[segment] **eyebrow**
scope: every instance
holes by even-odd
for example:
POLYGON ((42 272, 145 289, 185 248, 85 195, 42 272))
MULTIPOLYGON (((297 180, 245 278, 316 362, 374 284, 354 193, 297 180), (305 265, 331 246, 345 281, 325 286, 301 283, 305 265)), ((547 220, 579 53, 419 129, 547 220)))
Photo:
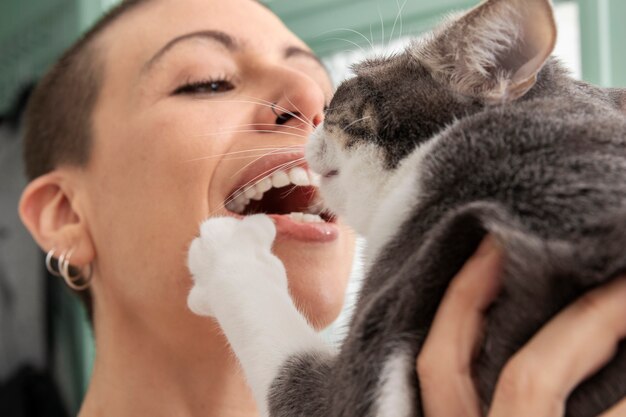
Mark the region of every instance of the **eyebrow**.
POLYGON ((303 56, 308 57, 312 59, 318 63, 324 70, 328 72, 328 71, 325 65, 322 61, 317 55, 310 51, 306 49, 302 48, 298 46, 290 46, 286 48, 284 56, 285 58, 289 58, 293 56, 303 56))
MULTIPOLYGON (((170 50, 179 43, 193 39, 205 39, 210 40, 222 45, 229 51, 234 52, 243 49, 240 43, 228 33, 216 30, 204 30, 181 35, 171 40, 165 45, 149 60, 145 63, 142 69, 142 73, 149 71, 155 64, 159 60, 170 50)), ((304 56, 312 59, 320 65, 324 71, 328 72, 326 67, 319 57, 312 52, 299 46, 288 46, 284 52, 284 58, 288 58, 296 56, 304 56)))
POLYGON ((179 43, 193 39, 205 39, 214 41, 222 45, 232 52, 240 49, 240 45, 236 42, 234 38, 225 32, 213 30, 207 30, 203 31, 200 31, 184 34, 171 40, 165 45, 149 60, 145 63, 142 69, 142 73, 151 69, 155 64, 160 59, 170 50, 179 43))

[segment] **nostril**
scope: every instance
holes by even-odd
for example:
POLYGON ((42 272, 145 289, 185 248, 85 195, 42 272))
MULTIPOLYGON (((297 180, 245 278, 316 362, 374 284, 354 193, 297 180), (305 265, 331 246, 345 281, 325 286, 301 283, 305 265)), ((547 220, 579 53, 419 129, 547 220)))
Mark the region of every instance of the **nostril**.
POLYGON ((288 113, 278 114, 275 123, 278 125, 282 125, 286 123, 294 117, 296 116, 296 114, 288 113))
POLYGON ((276 118, 275 123, 278 125, 282 125, 286 123, 290 120, 295 117, 298 118, 300 113, 298 112, 293 112, 287 111, 281 112, 277 112, 277 107, 276 103, 272 103, 271 108, 272 113, 276 116, 276 118))

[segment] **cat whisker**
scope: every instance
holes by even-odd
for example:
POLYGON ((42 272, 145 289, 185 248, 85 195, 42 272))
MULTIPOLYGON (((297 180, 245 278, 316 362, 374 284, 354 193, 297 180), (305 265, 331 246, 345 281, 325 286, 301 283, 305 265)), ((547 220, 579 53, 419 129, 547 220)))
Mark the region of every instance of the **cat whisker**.
MULTIPOLYGON (((393 40, 393 36, 395 31, 396 25, 401 17, 402 12, 408 0, 405 0, 402 6, 400 6, 399 0, 395 0, 398 8, 398 12, 396 15, 392 28, 387 47, 389 47, 391 43, 393 40)), ((400 39, 400 37, 397 38, 400 39)))
POLYGON ((371 116, 367 116, 360 118, 356 120, 355 120, 344 127, 343 126, 342 130, 345 131, 351 126, 359 122, 364 120, 369 119, 372 117, 371 116))
MULTIPOLYGON (((335 217, 338 215, 329 208, 327 207, 324 201, 320 198, 318 198, 318 201, 310 204, 308 209, 312 209, 315 213, 316 209, 321 208, 321 209, 318 214, 321 215, 325 215, 331 217, 335 217)), ((317 190, 315 190, 311 192, 311 201, 314 197, 318 196, 318 194, 317 190)))
MULTIPOLYGON (((255 159, 259 159, 269 154, 276 155, 289 154, 293 153, 293 150, 279 150, 281 151, 277 151, 265 153, 261 155, 257 158, 255 159)), ((251 156, 241 156, 237 157, 228 158, 225 160, 241 160, 246 159, 244 160, 249 160, 251 156)), ((252 155, 253 158, 256 155, 252 155)))
MULTIPOLYGON (((247 96, 246 97, 259 101, 258 105, 259 104, 264 104, 268 106, 272 109, 277 109, 304 123, 312 128, 316 127, 310 121, 306 120, 294 113, 288 109, 275 103, 273 103, 263 99, 247 96)), ((300 111, 299 114, 303 114, 300 111)), ((293 105, 293 103, 289 102, 293 105)), ((287 98, 289 101, 288 97, 287 98)))
MULTIPOLYGON (((401 13, 400 20, 400 30, 399 39, 402 37, 403 33, 403 17, 401 13)), ((401 8, 401 12, 403 11, 408 1, 409 0, 405 0, 401 8)))
POLYGON ((345 103, 340 105, 335 105, 334 107, 330 107, 325 110, 327 111, 335 110, 340 109, 349 106, 349 103, 345 103))
POLYGON ((198 138, 225 135, 225 134, 242 133, 270 133, 284 135, 292 137, 296 137, 306 139, 309 137, 304 135, 296 134, 289 132, 285 132, 273 130, 251 129, 241 129, 239 130, 227 130, 216 132, 211 132, 204 134, 193 136, 191 137, 198 138))
MULTIPOLYGON (((238 170, 233 176, 236 175, 249 166, 264 157, 274 153, 267 153, 267 154, 253 160, 238 170)), ((286 162, 285 164, 288 164, 294 162, 294 161, 298 163, 304 160, 304 158, 298 158, 294 160, 286 162)), ((280 167, 281 166, 277 167, 273 167, 268 171, 276 170, 276 168, 282 169, 278 167, 280 167)), ((291 153, 289 152, 282 152, 285 153, 291 153)))
POLYGON ((381 45, 385 46, 385 35, 384 20, 380 9, 380 5, 378 3, 377 5, 378 13, 380 18, 381 26, 381 45))
MULTIPOLYGON (((238 198, 241 195, 245 193, 246 188, 255 183, 264 179, 270 175, 268 174, 277 168, 275 167, 258 175, 240 187, 239 191, 235 192, 224 201, 225 202, 216 208, 208 215, 211 216, 220 210, 226 207, 226 205, 238 198)), ((279 166, 278 169, 284 169, 284 167, 289 165, 293 163, 293 161, 290 161, 279 166)))
MULTIPOLYGON (((248 124, 243 124, 231 126, 234 128, 247 127, 265 126, 274 127, 277 125, 274 123, 252 123, 248 124)), ((296 130, 308 134, 308 130, 293 126, 287 126, 283 125, 280 129, 285 129, 296 130)))
POLYGON ((296 104, 292 102, 286 93, 283 93, 288 102, 297 110, 297 114, 298 114, 302 115, 302 119, 303 118, 307 121, 309 126, 310 126, 314 129, 316 127, 312 120, 305 116, 303 112, 298 108, 296 104))
MULTIPOLYGON (((237 151, 229 152, 221 154, 213 154, 209 156, 201 157, 188 160, 184 161, 185 163, 211 159, 231 156, 238 155, 237 159, 246 159, 251 157, 249 156, 241 156, 241 154, 246 154, 254 156, 255 153, 267 151, 275 151, 278 153, 283 150, 284 147, 271 147, 269 148, 256 148, 248 150, 237 151)), ((284 153, 288 153, 293 152, 290 150, 284 150, 284 153)))
POLYGON ((270 174, 278 170, 282 170, 289 169, 299 164, 303 158, 295 160, 286 162, 276 167, 271 168, 256 176, 252 179, 240 187, 239 191, 236 192, 226 200, 222 206, 218 208, 219 209, 224 207, 229 203, 245 193, 245 190, 251 185, 261 181, 272 175, 270 174))
POLYGON ((282 111, 309 126, 314 127, 308 122, 297 115, 281 106, 275 104, 265 100, 253 97, 248 97, 252 100, 220 100, 210 101, 210 103, 240 103, 253 104, 267 107, 271 109, 277 109, 282 111), (258 101, 252 101, 256 99, 258 101))
POLYGON ((356 30, 349 28, 336 28, 338 29, 334 29, 326 31, 316 36, 317 37, 318 37, 334 32, 345 31, 354 33, 362 37, 368 43, 372 50, 374 47, 373 42, 362 33, 356 30))
MULTIPOLYGON (((224 160, 232 161, 233 160, 247 160, 250 158, 248 157, 241 156, 239 157, 235 157, 225 158, 224 160)), ((290 152, 276 152, 278 153, 274 153, 278 155, 284 154, 288 154, 290 152)))
MULTIPOLYGON (((243 186, 242 188, 246 187, 252 183, 255 183, 262 180, 266 177, 268 177, 270 172, 274 172, 274 171, 287 169, 293 167, 291 166, 296 166, 300 163, 305 160, 303 157, 300 157, 290 161, 288 161, 280 165, 271 168, 259 174, 243 186)), ((256 161, 255 159, 237 172, 238 173, 245 168, 256 161)))
POLYGON ((326 40, 337 40, 346 42, 351 44, 358 48, 363 54, 367 54, 367 51, 364 50, 363 47, 355 42, 348 39, 343 38, 333 37, 334 38, 329 38, 326 40))

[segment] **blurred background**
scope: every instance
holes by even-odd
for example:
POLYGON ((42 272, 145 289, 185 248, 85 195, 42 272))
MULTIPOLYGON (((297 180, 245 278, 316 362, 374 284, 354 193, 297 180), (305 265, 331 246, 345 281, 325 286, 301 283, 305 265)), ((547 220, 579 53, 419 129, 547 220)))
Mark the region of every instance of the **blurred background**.
MULTIPOLYGON (((16 212, 17 203, 25 182, 22 171, 20 144, 20 123, 25 104, 33 85, 61 53, 118 0, 3 0, 0 4, 0 417, 75 415, 88 381, 94 352, 91 335, 82 307, 57 279, 48 276, 44 267, 43 256, 22 227, 16 212)), ((386 53, 402 48, 410 39, 428 30, 445 14, 477 5, 477 0, 264 0, 324 61, 336 83, 350 75, 349 66, 371 54, 386 53)), ((622 53, 626 30, 622 21, 626 13, 626 0, 555 0, 559 37, 555 52, 577 77, 601 86, 626 86, 626 54, 622 53)), ((357 262, 344 314, 327 333, 329 340, 340 341, 342 328, 350 311, 351 300, 358 287, 361 269, 357 262)))

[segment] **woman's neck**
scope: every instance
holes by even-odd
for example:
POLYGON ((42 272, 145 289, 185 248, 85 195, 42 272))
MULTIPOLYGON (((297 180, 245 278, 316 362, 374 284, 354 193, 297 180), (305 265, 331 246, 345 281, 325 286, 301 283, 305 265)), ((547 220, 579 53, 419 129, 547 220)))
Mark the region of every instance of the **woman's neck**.
POLYGON ((127 321, 121 326, 110 322, 115 320, 99 322, 97 330, 96 357, 92 379, 79 417, 101 417, 113 415, 117 417, 144 415, 173 415, 183 417, 254 417, 258 415, 253 398, 245 382, 244 375, 215 323, 206 318, 193 318, 192 322, 197 319, 194 328, 206 333, 191 332, 181 329, 163 339, 153 332, 140 332, 141 326, 129 326, 127 321))

